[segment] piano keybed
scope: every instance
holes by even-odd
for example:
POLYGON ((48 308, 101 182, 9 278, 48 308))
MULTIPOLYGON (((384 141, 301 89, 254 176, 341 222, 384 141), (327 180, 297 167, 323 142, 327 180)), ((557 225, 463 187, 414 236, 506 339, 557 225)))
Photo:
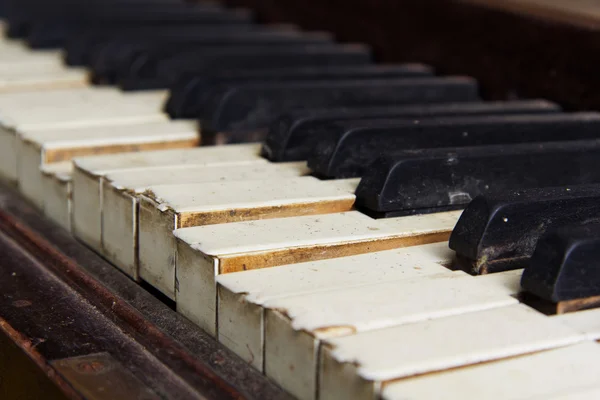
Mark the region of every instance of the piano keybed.
MULTIPOLYGON (((589 242, 598 239, 594 203, 583 214, 577 198, 593 199, 600 179, 596 174, 600 113, 565 113, 555 104, 542 100, 481 102, 473 78, 432 76, 432 68, 417 64, 375 66, 364 46, 337 45, 328 35, 303 33, 289 27, 258 27, 251 24, 247 13, 198 4, 199 19, 179 28, 166 24, 147 37, 119 26, 117 14, 104 17, 115 23, 117 34, 90 28, 80 42, 31 30, 29 40, 34 46, 67 47, 67 61, 79 60, 90 69, 66 67, 58 50, 34 51, 6 36, 0 42, 0 175, 41 211, 134 280, 146 282, 174 302, 181 313, 294 396, 303 399, 416 399, 439 398, 533 399, 596 398, 600 393, 599 309, 578 310, 597 303, 599 286, 580 282, 595 279, 589 242), (536 296, 568 313, 543 314, 531 297, 536 296), (88 79, 127 88, 91 85, 88 79), (201 143, 222 144, 214 147, 196 147, 201 143)), ((19 23, 3 28, 18 37, 19 23)), ((127 26, 139 22, 129 14, 127 26)))

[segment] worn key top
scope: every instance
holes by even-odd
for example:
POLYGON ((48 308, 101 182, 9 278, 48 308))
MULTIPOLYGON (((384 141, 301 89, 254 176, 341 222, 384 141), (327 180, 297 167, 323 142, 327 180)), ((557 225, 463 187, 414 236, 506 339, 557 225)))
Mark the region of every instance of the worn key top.
POLYGON ((600 224, 595 217, 593 223, 576 226, 569 226, 550 231, 540 238, 529 263, 522 277, 521 283, 524 289, 542 298, 559 304, 558 313, 598 305, 600 298, 600 275, 599 271, 600 253, 600 224))
POLYGON ((325 132, 319 131, 324 125, 332 122, 346 121, 360 127, 372 123, 371 120, 383 118, 402 118, 411 119, 414 124, 422 122, 416 118, 423 118, 459 115, 534 114, 554 113, 560 111, 560 106, 544 100, 526 100, 525 101, 495 102, 453 103, 418 105, 347 107, 319 109, 297 110, 285 113, 275 120, 271 125, 263 147, 263 155, 273 161, 304 160, 308 158, 314 146, 325 132))
POLYGON ((581 223, 600 222, 600 184, 599 185, 577 186, 527 189, 505 193, 494 193, 475 198, 466 208, 452 233, 449 243, 450 248, 456 251, 464 268, 469 272, 486 273, 524 267, 533 253, 538 239, 546 230, 561 226, 581 223))
POLYGON ((424 148, 476 146, 515 143, 588 139, 599 137, 600 113, 578 113, 568 114, 556 113, 549 115, 464 116, 425 119, 416 123, 412 120, 378 120, 357 122, 353 121, 344 121, 322 126, 316 133, 319 139, 307 164, 320 176, 338 178, 360 176, 368 165, 381 154, 396 151, 424 148))
POLYGON ((367 212, 385 216, 402 215, 413 213, 436 212, 442 210, 461 208, 478 195, 490 192, 552 186, 600 183, 600 140, 554 142, 457 148, 451 149, 428 149, 410 150, 382 157, 369 166, 356 191, 358 205, 364 207, 367 212))
MULTIPOLYGON (((165 106, 165 111, 173 118, 193 118, 197 116, 208 97, 208 91, 216 85, 256 81, 281 81, 290 80, 294 81, 322 79, 326 80, 337 79, 365 79, 427 76, 431 75, 431 67, 419 64, 402 64, 398 65, 388 65, 314 66, 279 68, 270 68, 255 70, 236 69, 218 73, 212 76, 190 73, 182 75, 177 82, 170 89, 170 96, 165 106)), ((135 89, 135 84, 126 81, 120 83, 120 87, 125 90, 135 89)))
POLYGON ((358 80, 349 80, 329 82, 252 83, 228 86, 212 93, 212 98, 201 116, 204 138, 208 143, 231 142, 241 140, 249 140, 245 137, 250 133, 257 134, 250 138, 261 139, 265 135, 269 124, 281 113, 294 108, 310 108, 340 106, 356 106, 413 103, 457 102, 478 100, 477 85, 473 79, 465 77, 449 77, 441 78, 358 80))

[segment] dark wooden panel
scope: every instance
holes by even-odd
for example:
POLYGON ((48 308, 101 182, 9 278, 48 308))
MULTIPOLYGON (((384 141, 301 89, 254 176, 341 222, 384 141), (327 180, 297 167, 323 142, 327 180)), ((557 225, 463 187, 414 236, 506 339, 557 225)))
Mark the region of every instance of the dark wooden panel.
POLYGON ((537 14, 516 13, 458 1, 442 0, 304 0, 228 0, 226 3, 249 7, 255 10, 262 21, 277 22, 294 22, 306 29, 331 30, 341 41, 361 41, 372 45, 378 60, 384 62, 418 61, 433 64, 441 74, 470 74, 480 80, 484 97, 491 99, 507 99, 521 97, 542 97, 559 102, 569 109, 600 109, 600 75, 596 72, 600 61, 600 31, 541 17, 537 14))
MULTIPOLYGON (((288 395, 217 342, 213 338, 162 303, 134 282, 79 243, 68 233, 39 215, 14 191, 0 182, 0 332, 10 332, 10 339, 20 347, 51 380, 73 398, 79 396, 50 365, 51 361, 97 353, 107 353, 152 391, 162 398, 177 399, 234 399, 243 398, 266 399, 290 399, 288 395)), ((25 380, 34 379, 24 375, 25 380)))

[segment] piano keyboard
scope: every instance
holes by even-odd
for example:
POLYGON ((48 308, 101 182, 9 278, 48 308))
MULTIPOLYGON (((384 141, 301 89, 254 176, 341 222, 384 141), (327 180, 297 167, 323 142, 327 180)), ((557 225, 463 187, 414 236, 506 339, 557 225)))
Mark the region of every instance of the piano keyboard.
MULTIPOLYGON (((93 2, 84 10, 65 1, 54 4, 48 18, 34 17, 14 1, 8 1, 0 50, 0 177, 16 186, 31 203, 134 280, 148 283, 172 301, 180 313, 299 399, 589 399, 600 395, 599 309, 590 309, 600 304, 600 275, 592 268, 597 263, 600 113, 563 112, 559 105, 543 100, 482 102, 475 78, 434 76, 433 68, 422 64, 375 65, 366 46, 336 44, 329 34, 303 32, 293 26, 257 26, 247 10, 157 0, 142 5, 133 0, 113 0, 108 8, 93 2)), ((46 3, 33 1, 43 11, 46 3)))

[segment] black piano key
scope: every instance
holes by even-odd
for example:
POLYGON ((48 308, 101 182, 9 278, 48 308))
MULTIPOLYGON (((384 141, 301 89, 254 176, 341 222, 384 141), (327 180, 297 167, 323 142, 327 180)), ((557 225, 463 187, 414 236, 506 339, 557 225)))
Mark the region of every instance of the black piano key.
POLYGON ((227 35, 233 32, 248 32, 262 29, 260 27, 250 24, 201 24, 193 26, 183 26, 161 25, 153 27, 142 27, 120 26, 108 29, 92 27, 68 38, 64 45, 65 53, 64 60, 67 65, 74 66, 90 66, 92 60, 97 57, 96 53, 106 46, 115 44, 125 46, 129 46, 141 43, 153 43, 157 44, 164 43, 190 42, 198 38, 202 39, 209 35, 227 35))
POLYGON ((317 174, 324 177, 345 178, 361 175, 370 162, 383 153, 410 149, 444 147, 458 147, 531 142, 554 141, 600 138, 600 113, 574 113, 570 114, 556 113, 541 115, 465 116, 437 118, 433 117, 420 120, 374 120, 366 122, 338 122, 323 126, 317 134, 319 139, 308 161, 308 166, 317 174))
POLYGON ((52 29, 61 26, 64 32, 69 33, 72 28, 78 28, 96 24, 110 25, 110 21, 116 21, 124 24, 135 25, 137 21, 144 23, 158 22, 163 14, 163 21, 173 20, 174 24, 178 20, 189 23, 193 19, 198 22, 209 23, 248 23, 253 18, 249 10, 239 9, 226 10, 219 7, 160 1, 153 0, 149 2, 74 2, 70 4, 57 4, 53 2, 40 2, 26 6, 21 4, 9 17, 9 23, 8 34, 14 38, 25 38, 31 34, 42 35, 43 31, 36 31, 36 26, 45 27, 47 33, 52 33, 52 29))
POLYGON ((134 61, 128 71, 124 72, 122 76, 130 76, 145 79, 154 79, 167 84, 169 86, 176 83, 183 74, 191 73, 212 75, 216 71, 222 71, 235 68, 252 69, 297 67, 301 66, 348 65, 364 65, 372 62, 370 49, 366 46, 353 44, 349 45, 340 45, 333 43, 319 43, 321 44, 295 45, 235 46, 212 48, 198 48, 175 55, 166 59, 154 59, 145 55, 134 61))
POLYGON ((328 123, 339 121, 363 126, 370 120, 385 118, 422 118, 461 115, 531 114, 538 114, 554 113, 561 110, 558 105, 544 100, 531 100, 527 101, 497 102, 455 103, 423 105, 352 108, 352 107, 328 109, 298 110, 281 115, 271 125, 263 147, 263 155, 272 161, 292 161, 307 160, 320 136, 328 131, 319 128, 326 128, 328 123))
POLYGON ((318 32, 312 32, 306 33, 289 30, 264 31, 239 31, 234 30, 226 32, 190 35, 186 37, 174 38, 157 37, 151 41, 145 38, 144 42, 115 40, 108 44, 104 44, 93 56, 92 64, 92 81, 116 83, 119 79, 118 72, 123 69, 129 72, 128 66, 138 63, 143 59, 145 71, 149 70, 151 65, 156 66, 162 59, 174 57, 185 52, 193 52, 195 56, 201 57, 204 50, 214 50, 223 51, 247 47, 247 51, 253 48, 257 50, 264 48, 282 49, 302 46, 335 46, 330 35, 318 32))
POLYGON ((200 116, 203 132, 203 139, 209 143, 259 140, 263 139, 270 123, 285 111, 297 108, 311 108, 341 106, 355 106, 416 103, 455 102, 478 100, 478 88, 475 80, 464 77, 448 77, 443 78, 393 79, 371 80, 355 80, 324 82, 254 83, 228 86, 212 92, 210 100, 200 116))
POLYGON ((254 46, 207 46, 197 51, 203 55, 202 60, 196 60, 195 64, 171 65, 165 62, 161 62, 157 65, 152 60, 148 60, 144 54, 135 59, 120 72, 117 77, 119 81, 126 80, 142 87, 168 87, 174 84, 184 74, 189 73, 191 68, 195 74, 211 76, 221 71, 242 68, 248 70, 257 70, 265 68, 283 68, 303 66, 335 66, 366 65, 371 63, 371 55, 367 48, 355 45, 347 46, 323 43, 318 45, 254 46))
POLYGON ((557 303, 589 298, 600 296, 600 225, 597 217, 592 219, 593 223, 576 226, 568 226, 549 231, 540 238, 528 265, 522 276, 521 285, 523 289, 543 299, 557 303))
POLYGON ((591 184, 600 182, 600 140, 583 140, 581 141, 550 142, 443 149, 423 149, 409 150, 380 157, 367 168, 356 191, 357 199, 356 204, 375 216, 392 216, 432 212, 462 208, 477 196, 491 192, 553 186, 591 184))
MULTIPOLYGON (((215 75, 198 74, 188 73, 179 78, 177 83, 171 87, 169 98, 165 106, 165 111, 173 118, 194 118, 198 116, 208 96, 210 89, 218 85, 258 81, 271 81, 275 82, 289 80, 293 81, 312 80, 371 79, 432 76, 432 71, 430 67, 420 64, 402 64, 400 65, 385 65, 317 66, 281 68, 277 69, 270 68, 254 70, 241 70, 237 69, 221 72, 217 71, 215 75)), ((134 83, 122 82, 121 88, 125 90, 130 89, 135 89, 134 83)))
POLYGON ((157 28, 167 26, 179 27, 227 25, 247 25, 251 23, 251 14, 246 10, 224 10, 215 6, 193 5, 183 3, 177 6, 173 5, 155 5, 151 4, 144 6, 124 7, 93 9, 83 13, 75 12, 53 18, 46 15, 43 19, 33 22, 27 37, 27 43, 32 48, 44 48, 61 47, 69 37, 81 35, 91 29, 108 32, 115 31, 125 28, 157 28))
POLYGON ((462 266, 467 270, 477 273, 489 273, 524 267, 530 258, 541 235, 547 230, 563 226, 582 223, 600 222, 600 185, 539 188, 488 194, 475 198, 465 209, 451 235, 448 246, 456 252, 462 266))

